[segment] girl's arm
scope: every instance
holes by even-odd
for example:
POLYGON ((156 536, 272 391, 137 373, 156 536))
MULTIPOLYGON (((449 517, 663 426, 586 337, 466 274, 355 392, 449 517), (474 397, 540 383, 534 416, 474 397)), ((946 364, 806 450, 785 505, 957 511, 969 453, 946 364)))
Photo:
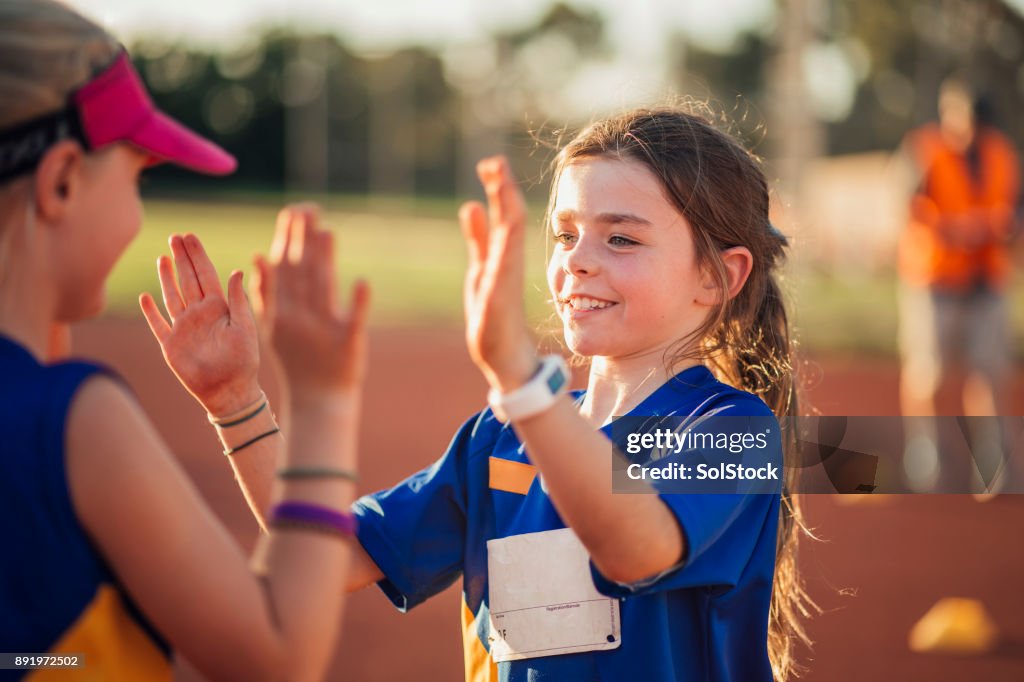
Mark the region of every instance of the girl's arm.
MULTIPOLYGON (((240 550, 202 502, 134 402, 111 379, 89 380, 72 403, 67 434, 68 483, 79 518, 132 597, 170 642, 205 673, 218 679, 319 680, 330 660, 343 599, 337 580, 346 573, 353 539, 339 537, 328 528, 279 527, 261 540, 255 564, 250 570, 240 550)), ((349 311, 341 312, 334 302, 332 236, 306 223, 291 221, 287 239, 298 242, 289 259, 263 273, 272 279, 270 300, 277 301, 267 326, 288 380, 293 423, 283 464, 291 467, 356 469, 356 430, 366 356, 365 325, 369 290, 357 284, 349 311)), ((343 511, 354 501, 354 484, 345 478, 320 478, 278 485, 276 499, 343 511)), ((229 280, 228 323, 241 326, 251 319, 238 272, 229 280)), ((180 311, 207 303, 187 290, 169 306, 180 311)), ((160 315, 150 320, 157 338, 167 342, 173 329, 160 315)))
POLYGON ((685 555, 684 536, 675 516, 656 494, 612 494, 612 442, 580 416, 572 402, 563 396, 552 407, 537 415, 515 422, 513 426, 531 459, 542 472, 552 502, 564 520, 575 532, 588 550, 595 565, 605 577, 614 582, 631 583, 656 575, 682 561, 685 555))
MULTIPOLYGON (((237 480, 254 515, 265 531, 266 527, 265 520, 270 507, 276 471, 280 466, 284 438, 279 435, 273 437, 272 443, 258 449, 253 446, 229 458, 237 480)), ((349 569, 344 578, 344 591, 352 592, 373 584, 384 578, 383 574, 358 541, 353 540, 350 549, 351 555, 349 569)), ((237 427, 218 430, 225 447, 242 443, 272 427, 274 420, 268 413, 237 427)), ((357 430, 353 424, 353 434, 357 430)))
MULTIPOLYGON (((566 397, 542 413, 516 422, 513 426, 534 462, 542 472, 551 500, 566 523, 575 531, 604 577, 625 584, 653 576, 683 561, 686 551, 683 531, 666 505, 655 495, 612 495, 611 442, 580 416, 566 397)), ((467 338, 471 356, 494 388, 507 392, 527 382, 537 365, 535 347, 528 334, 523 309, 524 269, 525 204, 504 157, 483 160, 477 168, 488 198, 490 221, 480 203, 466 203, 459 215, 471 257, 465 287, 467 338)))
MULTIPOLYGON (((171 645, 210 679, 243 680, 320 679, 335 642, 343 604, 337 581, 344 575, 354 541, 305 532, 276 532, 260 539, 265 558, 262 565, 252 564, 199 496, 133 399, 116 382, 104 377, 89 380, 76 395, 69 417, 66 455, 69 487, 78 518, 135 602, 171 645)), ((281 498, 313 501, 344 510, 354 497, 352 483, 323 483, 301 489, 294 485, 282 486, 281 498)), ((335 426, 324 423, 294 442, 309 457, 323 454, 323 443, 336 442, 335 426)), ((354 452, 335 451, 329 463, 354 459, 354 452)))
MULTIPOLYGON (((182 384, 212 416, 230 415, 257 401, 262 394, 258 381, 260 336, 256 322, 246 306, 246 314, 232 317, 215 268, 196 235, 173 235, 170 239, 172 258, 162 255, 157 264, 164 304, 170 320, 166 322, 151 295, 145 293, 139 298, 142 310, 161 347, 165 361, 182 384)), ((276 472, 282 464, 285 438, 280 434, 260 440, 229 460, 245 499, 261 527, 265 530, 276 472)), ((290 227, 301 218, 315 229, 317 224, 314 206, 294 206, 283 209, 278 218, 276 234, 269 264, 259 260, 252 288, 253 303, 261 320, 267 319, 267 268, 278 267, 284 258, 290 227)), ((276 426, 272 410, 266 409, 254 418, 236 426, 216 429, 226 449, 238 445, 276 426)), ((377 581, 384 576, 357 542, 353 544, 351 569, 344 589, 353 591, 377 581)), ((295 267, 311 267, 309 260, 295 267)))
MULTIPOLYGON (((210 415, 222 417, 235 414, 258 402, 263 394, 257 378, 260 362, 258 329, 250 312, 232 317, 216 271, 197 237, 189 235, 171 235, 169 242, 172 258, 162 254, 156 263, 164 304, 169 320, 165 320, 152 296, 146 292, 140 296, 140 305, 168 366, 186 389, 210 415)), ((231 458, 231 463, 248 504, 263 529, 270 503, 274 474, 282 461, 285 440, 281 434, 264 439, 247 448, 245 457, 231 458)), ((236 426, 217 430, 226 449, 277 426, 269 405, 258 417, 236 426)), ((236 272, 231 279, 242 276, 236 272)))

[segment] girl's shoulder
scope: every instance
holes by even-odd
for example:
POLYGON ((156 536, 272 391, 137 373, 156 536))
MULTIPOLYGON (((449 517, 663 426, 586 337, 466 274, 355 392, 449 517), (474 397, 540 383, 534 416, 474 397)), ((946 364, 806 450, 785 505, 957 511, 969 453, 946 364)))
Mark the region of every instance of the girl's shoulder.
POLYGON ((0 413, 6 416, 13 424, 27 428, 30 423, 42 420, 59 424, 63 422, 73 398, 83 383, 91 377, 101 374, 121 382, 116 373, 103 365, 89 361, 73 359, 50 363, 41 363, 22 346, 9 338, 0 336, 0 371, 6 379, 0 392, 0 413))

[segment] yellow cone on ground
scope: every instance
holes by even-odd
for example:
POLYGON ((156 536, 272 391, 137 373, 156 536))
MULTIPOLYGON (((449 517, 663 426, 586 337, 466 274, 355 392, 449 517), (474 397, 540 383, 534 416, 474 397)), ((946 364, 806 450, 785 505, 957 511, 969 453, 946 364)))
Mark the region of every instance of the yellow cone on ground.
POLYGON ((981 654, 992 650, 998 638, 998 630, 982 603, 973 599, 951 597, 941 599, 910 629, 909 644, 911 650, 919 653, 934 652, 972 654, 981 654))

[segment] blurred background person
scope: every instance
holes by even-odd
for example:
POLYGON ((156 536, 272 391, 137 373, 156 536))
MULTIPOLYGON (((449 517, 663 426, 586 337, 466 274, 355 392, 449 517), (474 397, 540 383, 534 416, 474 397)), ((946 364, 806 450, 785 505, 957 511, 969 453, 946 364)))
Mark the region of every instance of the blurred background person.
MULTIPOLYGON (((1014 214, 1019 192, 1019 160, 1013 144, 993 123, 989 102, 960 74, 945 79, 939 91, 939 120, 909 132, 900 151, 910 166, 914 181, 908 222, 899 247, 900 303, 899 342, 902 363, 900 389, 902 413, 910 417, 933 417, 936 413, 936 397, 948 388, 955 375, 952 369, 961 362, 967 372, 963 387, 963 414, 970 416, 1005 414, 1007 372, 1010 367, 1008 309, 1005 293, 1011 272, 1010 244, 1015 232, 1014 214)), ((908 420, 904 468, 909 484, 916 489, 931 489, 939 479, 941 458, 933 419, 908 420)), ((970 438, 973 453, 988 483, 999 465, 1002 449, 1001 438, 994 419, 975 423, 970 438)))

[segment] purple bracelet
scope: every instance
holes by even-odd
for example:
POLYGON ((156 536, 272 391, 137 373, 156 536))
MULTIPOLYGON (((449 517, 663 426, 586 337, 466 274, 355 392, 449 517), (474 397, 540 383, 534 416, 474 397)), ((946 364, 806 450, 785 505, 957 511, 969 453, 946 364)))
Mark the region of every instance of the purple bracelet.
POLYGON ((342 512, 317 504, 293 501, 286 501, 278 504, 273 508, 271 516, 271 525, 279 524, 290 527, 301 526, 330 531, 347 536, 353 536, 356 531, 356 523, 355 516, 348 512, 342 512))

